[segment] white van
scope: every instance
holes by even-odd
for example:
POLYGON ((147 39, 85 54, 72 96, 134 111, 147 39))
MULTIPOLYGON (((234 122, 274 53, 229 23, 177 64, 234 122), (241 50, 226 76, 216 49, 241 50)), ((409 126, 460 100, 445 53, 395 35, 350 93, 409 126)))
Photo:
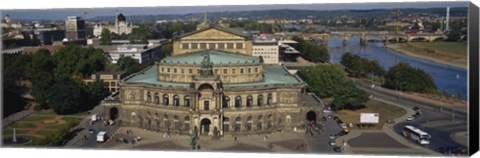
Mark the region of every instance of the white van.
POLYGON ((98 119, 98 118, 97 114, 95 114, 91 116, 91 120, 92 122, 96 122, 98 119))
POLYGON ((97 142, 100 142, 101 143, 106 141, 107 137, 107 132, 105 131, 100 131, 97 136, 97 142))

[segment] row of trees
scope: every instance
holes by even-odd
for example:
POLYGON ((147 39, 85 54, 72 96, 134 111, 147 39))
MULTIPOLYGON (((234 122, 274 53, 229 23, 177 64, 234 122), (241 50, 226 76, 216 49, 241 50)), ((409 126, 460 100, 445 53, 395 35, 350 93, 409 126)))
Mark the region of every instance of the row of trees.
POLYGON ((411 67, 408 63, 401 62, 390 68, 387 72, 382 68, 378 62, 359 57, 358 55, 354 55, 350 53, 345 53, 342 57, 340 63, 342 64, 352 77, 371 77, 368 75, 373 75, 385 79, 383 86, 390 89, 395 89, 405 91, 410 91, 424 93, 436 93, 436 87, 431 76, 422 70, 411 67))
MULTIPOLYGON (((48 50, 42 49, 32 54, 4 54, 5 68, 3 74, 5 77, 5 88, 18 94, 30 91, 35 98, 36 102, 40 104, 41 108, 52 108, 59 114, 70 114, 88 110, 97 104, 103 98, 110 94, 101 81, 94 82, 93 84, 85 85, 83 79, 97 72, 108 70, 119 71, 124 71, 131 73, 138 71, 153 63, 152 61, 140 64, 130 57, 122 57, 117 64, 111 64, 108 54, 99 49, 88 47, 86 48, 74 45, 70 45, 58 50, 53 56, 48 50), (31 81, 31 87, 22 87, 20 83, 23 81, 31 81)), ((8 106, 17 106, 15 105, 5 105, 8 106)))
POLYGON ((301 38, 296 36, 291 39, 298 42, 298 45, 294 45, 295 49, 299 50, 302 54, 304 56, 310 60, 314 62, 328 62, 330 59, 330 55, 329 57, 328 51, 325 47, 321 47, 304 40, 301 38))
POLYGON ((368 100, 368 93, 362 90, 357 88, 352 81, 347 78, 346 73, 342 65, 336 64, 321 64, 319 65, 298 71, 298 75, 308 84, 307 89, 315 94, 320 97, 325 98, 333 97, 334 99, 332 103, 333 107, 337 110, 346 108, 351 109, 356 109, 364 107, 364 105, 368 100))

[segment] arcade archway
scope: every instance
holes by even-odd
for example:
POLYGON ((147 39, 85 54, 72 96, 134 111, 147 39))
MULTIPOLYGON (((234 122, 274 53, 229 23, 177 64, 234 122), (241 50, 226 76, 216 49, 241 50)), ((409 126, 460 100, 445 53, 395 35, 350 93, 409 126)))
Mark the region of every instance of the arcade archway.
POLYGON ((109 112, 109 116, 111 120, 114 120, 118 118, 119 114, 118 108, 114 107, 110 108, 109 112))
POLYGON ((201 123, 200 132, 200 134, 204 135, 208 135, 209 131, 210 133, 210 129, 211 121, 209 119, 205 118, 206 119, 202 119, 200 123, 201 123))
POLYGON ((312 120, 314 124, 316 121, 316 113, 313 111, 309 111, 308 113, 307 111, 306 118, 309 122, 312 122, 312 120))

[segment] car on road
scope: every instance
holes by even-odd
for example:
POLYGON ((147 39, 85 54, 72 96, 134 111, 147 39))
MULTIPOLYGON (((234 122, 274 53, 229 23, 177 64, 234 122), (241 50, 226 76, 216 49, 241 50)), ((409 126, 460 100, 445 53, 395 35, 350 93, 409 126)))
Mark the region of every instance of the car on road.
POLYGON ((89 131, 89 134, 95 134, 95 129, 92 127, 90 127, 88 131, 89 131))
POLYGON ((107 134, 107 132, 105 131, 100 131, 97 136, 97 142, 98 142, 102 143, 106 141, 108 137, 107 134))
POLYGON ((323 112, 326 113, 331 113, 332 111, 330 107, 325 107, 327 108, 324 108, 323 112))
POLYGON ((338 146, 334 146, 333 149, 334 152, 342 152, 342 149, 338 146))
POLYGON ((328 119, 332 119, 333 116, 332 115, 328 115, 328 119))
POLYGON ((330 136, 329 134, 329 139, 332 140, 334 140, 336 138, 336 134, 331 134, 330 136))
POLYGON ((334 141, 330 141, 329 144, 331 146, 336 146, 336 142, 334 141))
POLYGON ((347 125, 343 123, 339 124, 339 126, 343 129, 347 128, 347 125))
POLYGON ((406 119, 407 121, 411 121, 416 119, 416 116, 414 115, 410 115, 412 116, 408 116, 406 119))

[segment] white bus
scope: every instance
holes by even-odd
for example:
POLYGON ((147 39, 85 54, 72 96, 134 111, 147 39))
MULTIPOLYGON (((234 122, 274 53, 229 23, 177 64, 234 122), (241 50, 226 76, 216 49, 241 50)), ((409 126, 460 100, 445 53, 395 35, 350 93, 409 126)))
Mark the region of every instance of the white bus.
POLYGON ((414 142, 418 143, 422 145, 425 145, 430 143, 430 140, 431 136, 427 133, 415 127, 408 125, 403 127, 403 136, 414 141, 414 142))

